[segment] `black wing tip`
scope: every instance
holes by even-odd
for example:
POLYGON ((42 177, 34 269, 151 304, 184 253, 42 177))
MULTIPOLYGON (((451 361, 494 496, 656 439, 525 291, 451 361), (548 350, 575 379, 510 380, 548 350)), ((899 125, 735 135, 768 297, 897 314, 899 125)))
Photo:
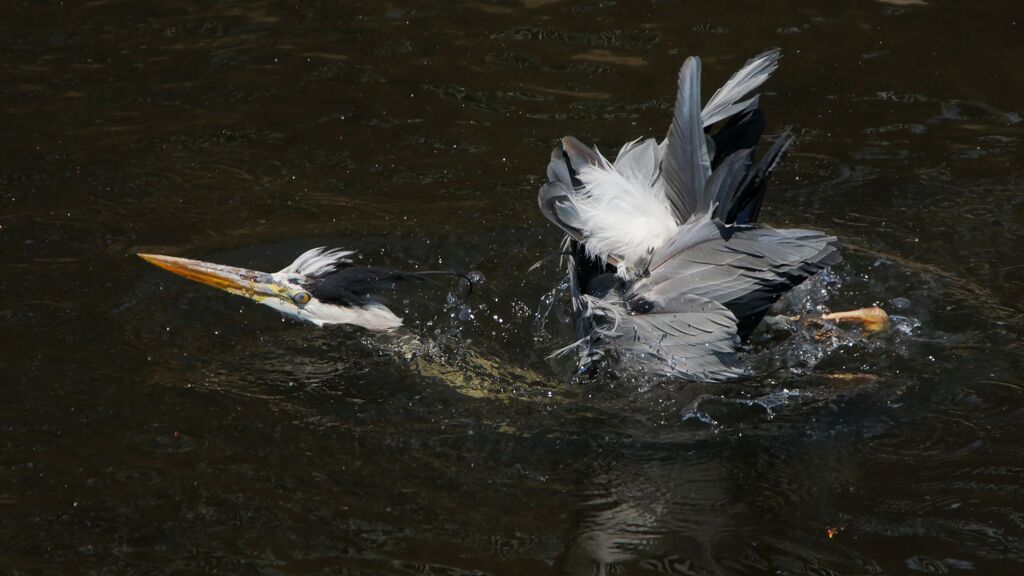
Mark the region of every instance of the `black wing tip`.
POLYGON ((833 237, 826 246, 823 253, 817 261, 823 267, 839 265, 844 259, 841 252, 841 243, 838 239, 833 237))

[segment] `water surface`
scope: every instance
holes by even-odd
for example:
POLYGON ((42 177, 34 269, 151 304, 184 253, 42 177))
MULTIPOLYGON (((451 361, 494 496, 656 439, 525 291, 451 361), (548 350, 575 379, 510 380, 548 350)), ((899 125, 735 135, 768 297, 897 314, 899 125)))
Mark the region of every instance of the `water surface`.
POLYGON ((1024 404, 1022 295, 1024 12, 1017 2, 821 2, 557 1, 434 3, 104 2, 9 4, 1 9, 0 238, 5 265, 0 273, 0 573, 93 572, 415 574, 809 574, 1018 573, 1024 564, 1024 404), (800 138, 772 187, 763 221, 821 229, 843 238, 847 261, 788 300, 789 312, 880 304, 898 317, 892 330, 880 336, 761 333, 747 350, 757 377, 725 386, 573 379, 566 361, 545 358, 572 338, 555 264, 526 270, 558 245, 559 233, 538 215, 535 198, 551 148, 568 133, 612 154, 627 139, 665 134, 679 66, 689 53, 703 56, 706 93, 757 52, 777 45, 786 56, 762 98, 772 134, 792 125, 800 138), (487 279, 467 300, 456 286, 408 294, 411 337, 428 351, 409 360, 409 343, 345 328, 319 330, 280 319, 272 311, 167 275, 132 256, 142 250, 272 270, 317 245, 356 247, 368 263, 480 270, 487 279))

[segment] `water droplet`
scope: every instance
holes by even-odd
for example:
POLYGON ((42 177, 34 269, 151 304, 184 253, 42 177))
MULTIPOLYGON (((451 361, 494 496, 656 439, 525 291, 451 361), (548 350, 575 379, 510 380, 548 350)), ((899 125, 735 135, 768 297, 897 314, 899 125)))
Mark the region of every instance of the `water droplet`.
POLYGON ((894 310, 904 310, 908 309, 911 305, 911 301, 909 299, 902 297, 895 297, 890 300, 890 304, 894 310))

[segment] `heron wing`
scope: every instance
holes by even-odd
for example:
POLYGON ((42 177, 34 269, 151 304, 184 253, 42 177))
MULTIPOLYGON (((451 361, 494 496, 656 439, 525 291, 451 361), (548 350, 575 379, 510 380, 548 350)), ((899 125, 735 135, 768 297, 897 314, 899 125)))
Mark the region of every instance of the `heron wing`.
POLYGON ((746 373, 740 363, 737 353, 739 342, 736 317, 730 310, 718 303, 695 295, 688 295, 673 301, 671 305, 642 314, 628 316, 621 329, 622 333, 616 337, 616 345, 625 364, 634 363, 646 372, 658 375, 706 381, 723 381, 743 377, 746 373))
POLYGON ((538 204, 543 215, 577 241, 584 241, 585 224, 572 200, 575 191, 583 186, 578 177, 578 171, 585 166, 600 163, 598 154, 571 136, 562 139, 562 147, 553 149, 547 169, 548 181, 538 192, 538 204))
POLYGON ((710 207, 711 199, 705 192, 705 183, 711 173, 710 159, 700 115, 700 59, 690 56, 681 67, 673 120, 663 145, 662 168, 666 194, 678 222, 685 223, 692 215, 705 211, 710 207))
POLYGON ((569 271, 570 291, 576 316, 576 342, 567 349, 576 348, 579 368, 585 372, 605 360, 614 360, 618 366, 660 377, 672 377, 692 380, 721 381, 737 378, 745 374, 736 353, 739 343, 736 318, 727 308, 718 303, 699 296, 688 295, 666 302, 628 301, 619 277, 586 256, 581 247, 570 241, 569 271))
POLYGON ((759 158, 757 162, 747 175, 743 183, 735 192, 733 197, 719 207, 720 218, 726 223, 749 224, 756 222, 766 193, 768 180, 781 161, 783 156, 794 140, 791 131, 786 129, 775 141, 769 150, 759 158))
POLYGON ((729 80, 713 94, 701 113, 703 126, 710 126, 733 115, 756 108, 758 101, 758 95, 744 101, 739 100, 763 84, 778 67, 778 63, 781 57, 781 50, 773 49, 762 53, 748 60, 742 68, 731 76, 729 80))
POLYGON ((728 212, 740 195, 749 174, 754 152, 753 148, 735 151, 719 163, 706 183, 707 193, 712 198, 716 216, 724 220, 721 215, 728 212))
POLYGON ((589 319, 597 329, 591 332, 584 357, 591 361, 596 358, 614 357, 621 366, 656 376, 708 381, 723 381, 737 378, 746 374, 740 363, 737 353, 739 342, 735 315, 723 305, 699 296, 687 295, 665 304, 654 305, 636 313, 624 309, 611 311, 613 306, 621 306, 620 302, 608 301, 590 302, 589 319))
POLYGON ((706 190, 705 183, 712 173, 712 159, 723 159, 740 149, 753 147, 763 131, 764 124, 763 117, 757 109, 758 96, 740 100, 764 83, 777 68, 781 53, 777 48, 753 57, 722 86, 700 111, 700 59, 693 57, 688 58, 680 71, 673 121, 663 145, 662 170, 665 178, 666 192, 679 222, 686 222, 692 215, 708 211, 716 197, 706 190), (715 124, 726 119, 732 119, 715 136, 707 137, 704 132, 715 124))
POLYGON ((691 295, 702 297, 726 306, 738 319, 739 335, 745 339, 760 321, 766 311, 780 296, 823 268, 841 261, 836 238, 817 231, 797 229, 776 229, 760 226, 728 226, 716 220, 708 220, 682 227, 676 237, 653 254, 649 276, 633 285, 627 295, 630 300, 669 302, 691 295))
POLYGON ((579 213, 570 198, 574 191, 560 182, 549 182, 540 188, 538 195, 538 204, 543 215, 576 241, 584 241, 583 223, 579 213))

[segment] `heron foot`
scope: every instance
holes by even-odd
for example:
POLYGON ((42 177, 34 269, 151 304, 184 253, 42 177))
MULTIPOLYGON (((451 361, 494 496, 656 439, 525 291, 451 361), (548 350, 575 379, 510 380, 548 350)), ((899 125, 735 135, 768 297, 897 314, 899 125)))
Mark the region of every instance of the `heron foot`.
POLYGON ((853 323, 860 324, 865 333, 876 333, 885 330, 889 325, 889 316, 884 310, 878 307, 867 307, 849 311, 834 312, 822 315, 820 319, 824 321, 831 321, 839 323, 853 323))

